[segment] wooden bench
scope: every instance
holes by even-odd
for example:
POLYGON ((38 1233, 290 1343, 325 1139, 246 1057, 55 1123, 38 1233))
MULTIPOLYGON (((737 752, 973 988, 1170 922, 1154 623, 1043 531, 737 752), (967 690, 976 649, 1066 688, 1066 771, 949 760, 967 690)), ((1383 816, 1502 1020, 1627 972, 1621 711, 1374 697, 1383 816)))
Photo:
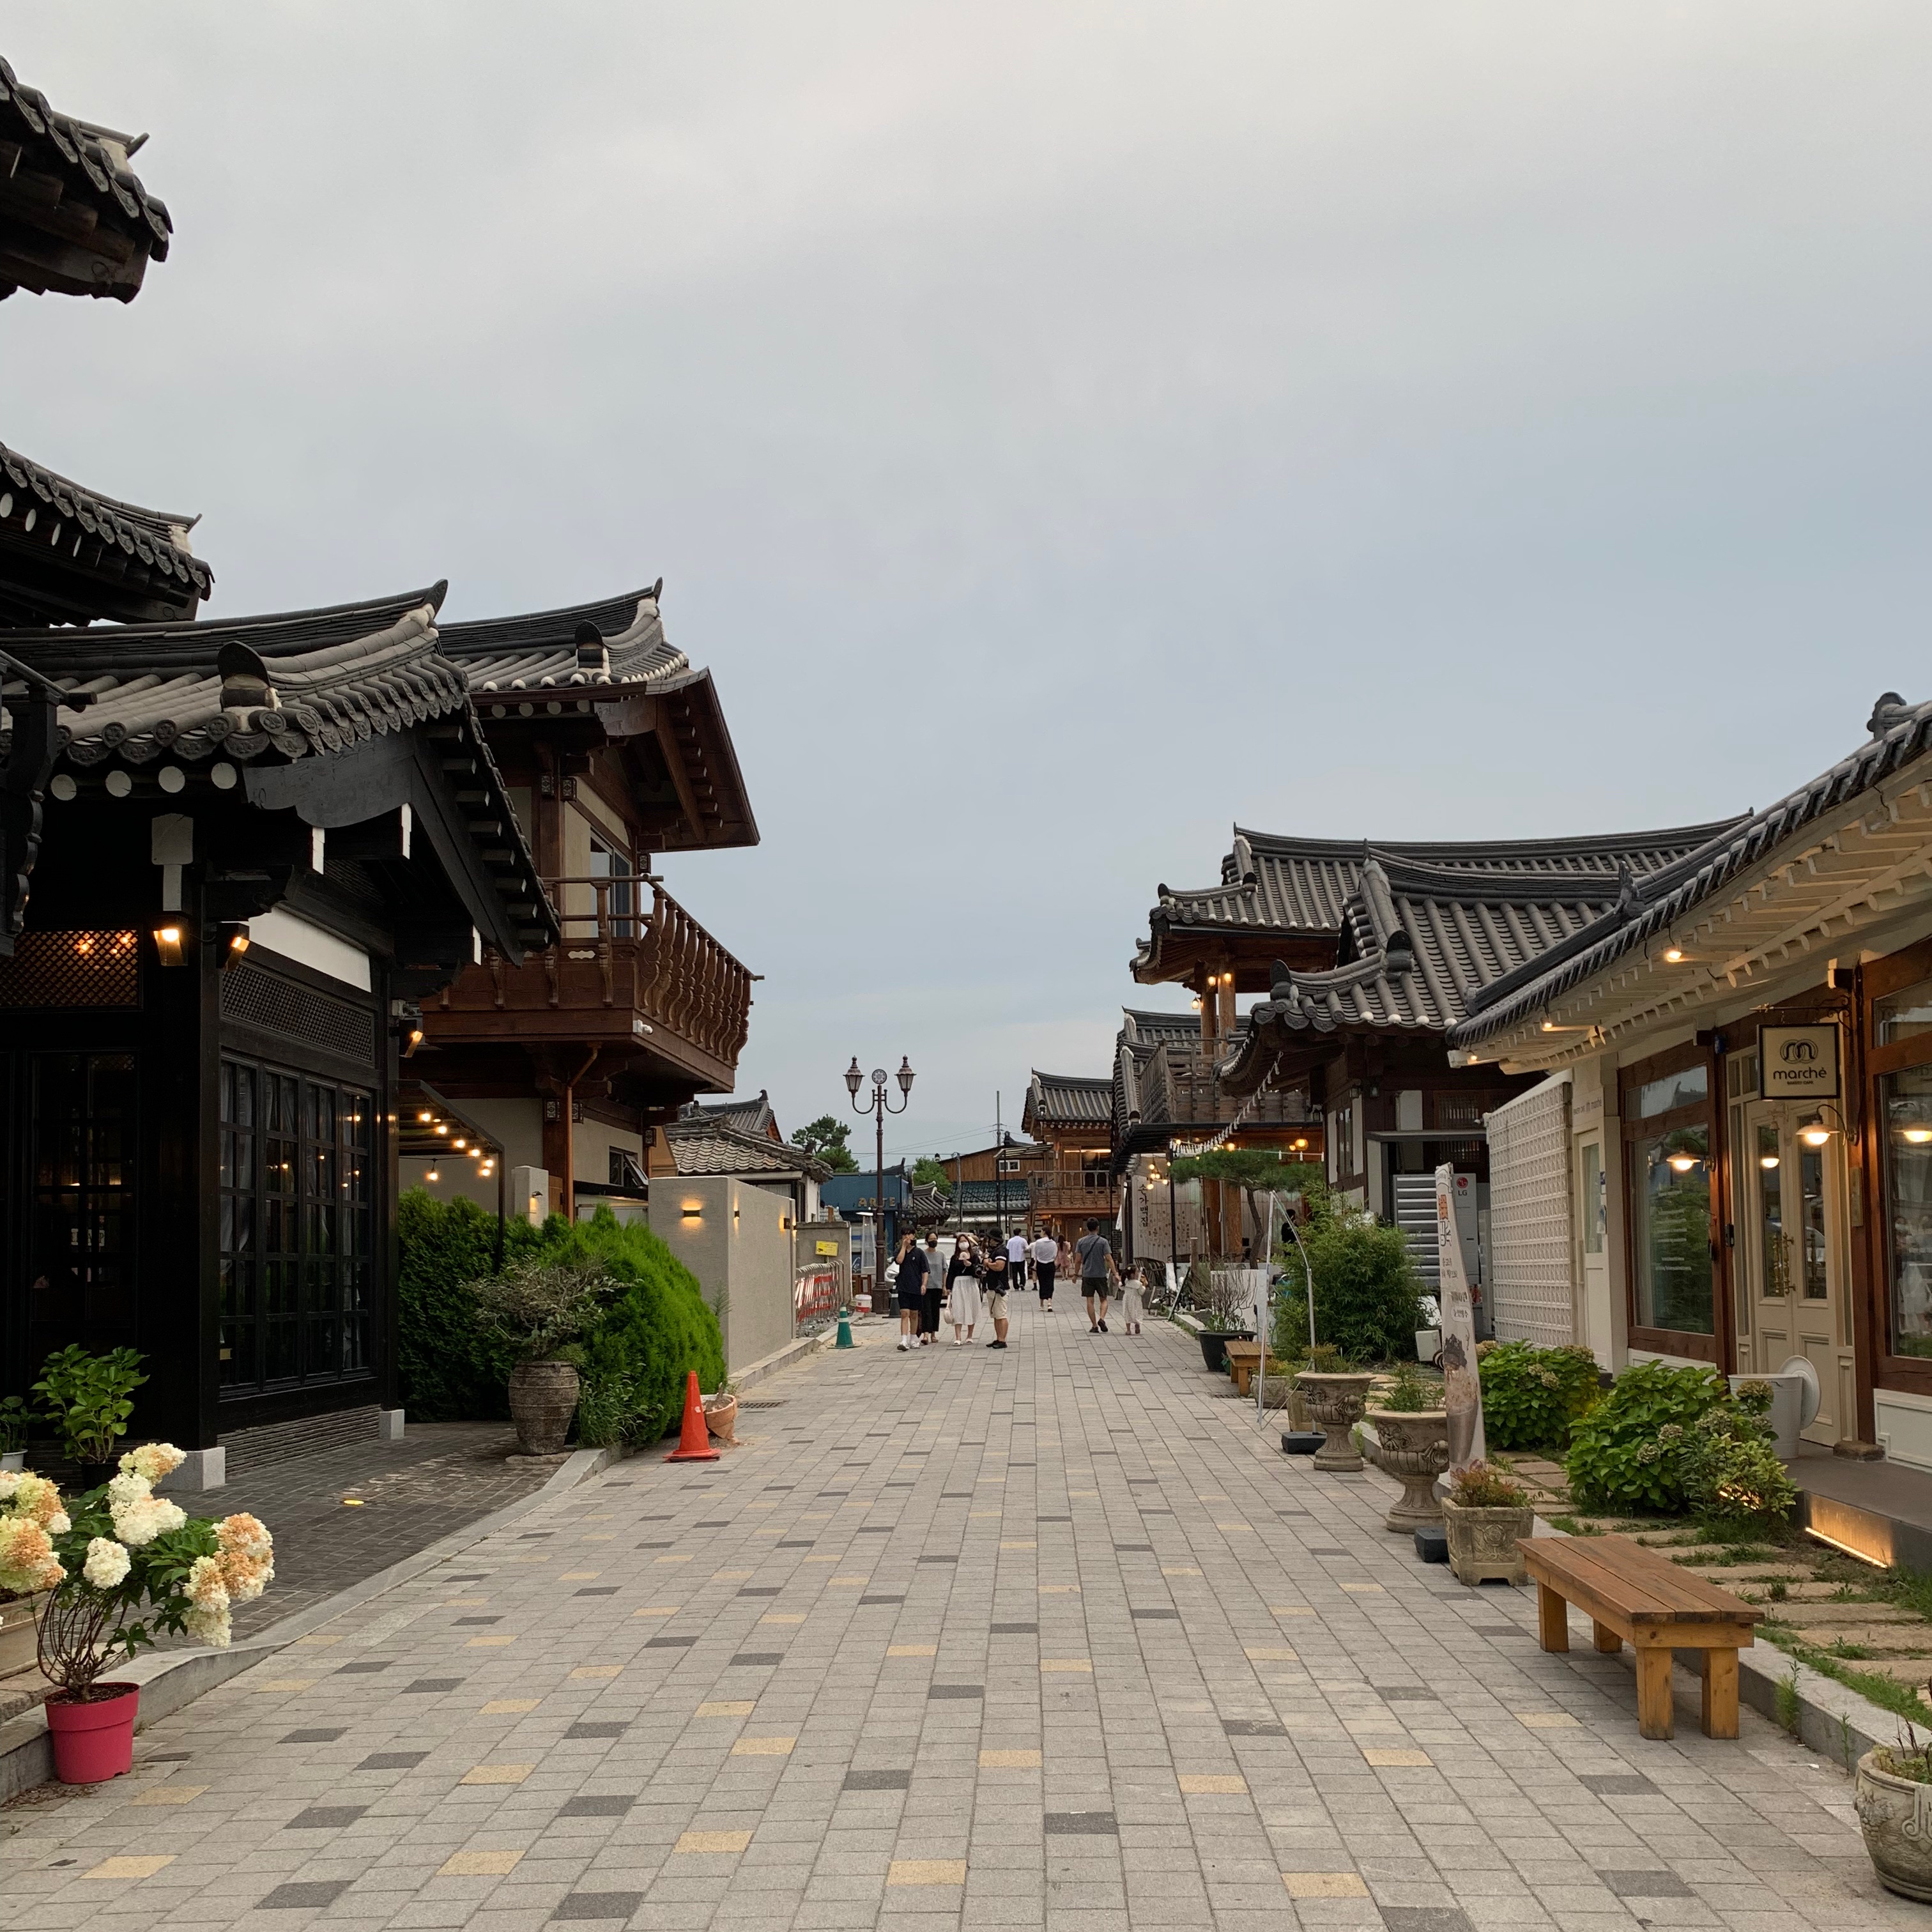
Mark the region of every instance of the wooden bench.
MULTIPOLYGON (((1261 1360, 1261 1345, 1258 1342, 1235 1340, 1227 1343, 1226 1352, 1228 1371, 1242 1396, 1246 1397, 1252 1393, 1253 1378, 1261 1360)), ((1292 1372, 1288 1364, 1270 1354, 1267 1366, 1270 1379, 1286 1379, 1292 1372)))
POLYGON ((1540 1640, 1546 1652, 1569 1648, 1566 1606, 1573 1604, 1594 1621, 1596 1650, 1615 1655, 1628 1640, 1636 1651, 1639 1731, 1646 1739, 1668 1740, 1674 1733, 1671 1673, 1673 1650, 1699 1651, 1702 1665, 1702 1730, 1709 1738, 1736 1738, 1739 1732, 1738 1651, 1754 1640, 1752 1628, 1764 1613, 1735 1595, 1623 1536, 1521 1538, 1520 1545, 1526 1569, 1538 1585, 1540 1640))

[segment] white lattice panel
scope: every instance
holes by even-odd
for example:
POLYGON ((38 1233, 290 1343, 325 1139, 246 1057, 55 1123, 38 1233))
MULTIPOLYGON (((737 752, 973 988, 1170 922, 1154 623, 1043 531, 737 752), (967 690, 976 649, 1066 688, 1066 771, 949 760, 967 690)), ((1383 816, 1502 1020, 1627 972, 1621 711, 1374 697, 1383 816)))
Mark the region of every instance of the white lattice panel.
POLYGON ((1488 1115, 1491 1254, 1489 1282, 1496 1336, 1498 1340, 1522 1340, 1545 1347, 1576 1341, 1575 1330, 1569 1161, 1569 1088, 1567 1082, 1550 1083, 1519 1096, 1488 1115))

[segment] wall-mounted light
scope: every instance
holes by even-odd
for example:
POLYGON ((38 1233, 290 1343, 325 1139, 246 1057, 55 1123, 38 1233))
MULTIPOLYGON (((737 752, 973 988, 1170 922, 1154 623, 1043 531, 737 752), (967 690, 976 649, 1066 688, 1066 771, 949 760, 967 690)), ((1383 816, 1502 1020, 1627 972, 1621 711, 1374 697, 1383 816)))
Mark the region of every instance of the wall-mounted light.
POLYGON ((686 1220, 694 1220, 701 1218, 703 1210, 701 1203, 686 1203, 682 1204, 680 1210, 681 1217, 686 1220))
POLYGON ((1900 1137, 1909 1144, 1916 1146, 1922 1145, 1932 1142, 1932 1126, 1907 1126, 1900 1130, 1900 1137))
POLYGON ((228 970, 238 965, 248 952, 250 943, 250 929, 247 922, 224 922, 218 928, 222 942, 220 963, 222 970, 228 970))
POLYGON ((1766 1154, 1760 1156, 1760 1168, 1767 1170, 1774 1170, 1780 1166, 1780 1157, 1775 1154, 1766 1154))
POLYGON ((1667 1158, 1667 1164, 1678 1174, 1688 1174, 1700 1164, 1699 1157, 1688 1153, 1680 1152, 1670 1155, 1667 1158))
POLYGON ((1828 1143, 1833 1130, 1824 1123, 1820 1114, 1815 1112, 1800 1121, 1798 1130, 1798 1137, 1808 1147, 1820 1149, 1828 1143))
POLYGON ((1686 958, 1683 949, 1673 946, 1665 949, 1662 956, 1666 962, 1673 964, 1680 963, 1686 958))

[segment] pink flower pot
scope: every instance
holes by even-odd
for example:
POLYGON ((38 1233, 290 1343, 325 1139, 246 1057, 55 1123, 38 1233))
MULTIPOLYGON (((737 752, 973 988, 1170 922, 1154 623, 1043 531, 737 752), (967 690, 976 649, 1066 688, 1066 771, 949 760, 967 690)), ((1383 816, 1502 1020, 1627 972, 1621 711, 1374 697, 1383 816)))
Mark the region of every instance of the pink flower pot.
POLYGON ((133 1738, 139 1708, 139 1686, 111 1682, 96 1686, 98 1690, 117 1694, 88 1702, 69 1702, 57 1694, 44 1706, 50 1735, 56 1778, 63 1784, 82 1784, 102 1782, 131 1771, 133 1738))

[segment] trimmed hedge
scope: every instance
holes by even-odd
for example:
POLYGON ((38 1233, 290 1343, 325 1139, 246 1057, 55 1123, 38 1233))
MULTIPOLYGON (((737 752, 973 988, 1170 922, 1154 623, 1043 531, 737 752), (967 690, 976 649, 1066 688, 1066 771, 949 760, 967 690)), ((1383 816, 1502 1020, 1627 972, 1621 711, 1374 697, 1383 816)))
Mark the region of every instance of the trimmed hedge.
MULTIPOLYGON (((506 1226, 506 1262, 525 1256, 562 1264, 591 1261, 626 1284, 624 1291, 572 1353, 580 1355, 586 1378, 623 1379, 634 1388, 637 1412, 656 1433, 680 1415, 686 1371, 694 1368, 706 1393, 723 1385, 726 1370, 718 1325, 694 1276, 646 1226, 621 1225, 602 1207, 592 1221, 572 1226, 554 1215, 539 1228, 516 1221, 506 1226)), ((399 1202, 398 1353, 404 1404, 422 1420, 507 1419, 507 1378, 515 1358, 513 1346, 486 1330, 466 1284, 493 1271, 496 1220, 465 1199, 440 1200, 412 1189, 399 1202)))

